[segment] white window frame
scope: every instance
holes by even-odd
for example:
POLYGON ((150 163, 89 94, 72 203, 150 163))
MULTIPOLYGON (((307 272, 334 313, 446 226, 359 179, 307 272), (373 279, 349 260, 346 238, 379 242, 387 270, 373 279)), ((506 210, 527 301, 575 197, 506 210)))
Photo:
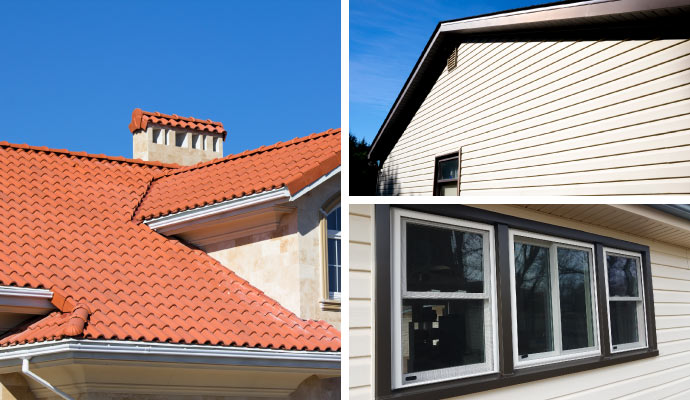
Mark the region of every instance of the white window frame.
POLYGON ((392 389, 398 389, 494 373, 498 372, 498 343, 495 244, 494 229, 491 225, 396 208, 392 212, 392 243, 391 247, 392 257, 392 303, 391 330, 392 338, 391 345, 392 389), (484 329, 485 363, 477 364, 410 373, 403 376, 402 369, 402 306, 403 296, 407 298, 431 299, 481 299, 486 300, 484 308, 484 329), (484 234, 484 243, 488 245, 488 251, 484 252, 484 293, 446 293, 433 296, 426 292, 407 292, 404 282, 406 271, 404 260, 406 245, 403 225, 409 221, 421 224, 484 234), (414 382, 407 382, 403 379, 409 375, 418 377, 414 382), (490 327, 491 331, 487 332, 485 327, 490 327))
POLYGON ((611 353, 618 353, 632 350, 648 348, 647 326, 644 284, 642 266, 642 255, 639 253, 605 247, 603 250, 605 271, 606 302, 609 319, 609 340, 611 353), (638 297, 611 297, 609 292, 608 271, 608 265, 607 254, 609 253, 621 256, 635 258, 637 259, 637 263, 638 297), (637 302, 638 331, 638 341, 633 343, 619 344, 614 347, 612 339, 612 332, 610 308, 610 301, 633 301, 637 302))
MULTIPOLYGON (((328 239, 332 239, 337 240, 341 242, 341 253, 342 249, 341 230, 328 230, 328 216, 335 211, 340 208, 341 210, 341 228, 342 226, 342 211, 341 204, 335 205, 330 212, 326 213, 325 218, 326 228, 327 232, 326 255, 326 261, 327 267, 326 271, 327 277, 327 285, 326 283, 329 298, 335 300, 341 300, 341 292, 332 292, 329 284, 330 280, 330 276, 328 274, 330 269, 330 265, 328 255, 328 239)), ((339 281, 339 285, 342 289, 342 254, 336 254, 336 259, 338 262, 338 267, 340 270, 340 279, 335 278, 339 281)), ((336 249, 337 252, 337 246, 336 249)))
POLYGON ((515 369, 549 364, 601 355, 601 345, 598 321, 599 316, 596 280, 595 248, 593 244, 552 236, 538 234, 526 231, 509 229, 509 236, 511 308, 513 355, 513 360, 515 369), (520 358, 518 346, 517 309, 515 271, 515 236, 528 239, 521 241, 529 243, 531 238, 534 245, 546 246, 545 242, 549 242, 549 264, 551 291, 552 322, 554 350, 550 352, 532 354, 526 361, 520 358), (581 349, 562 350, 562 337, 560 307, 560 294, 557 259, 557 247, 590 251, 590 292, 592 296, 591 302, 593 306, 592 325, 595 346, 581 349))

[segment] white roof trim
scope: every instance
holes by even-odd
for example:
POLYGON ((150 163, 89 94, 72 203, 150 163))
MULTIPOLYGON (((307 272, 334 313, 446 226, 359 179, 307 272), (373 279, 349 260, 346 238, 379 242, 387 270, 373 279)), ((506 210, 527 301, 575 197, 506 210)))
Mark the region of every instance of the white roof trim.
POLYGON ((257 193, 246 196, 192 209, 179 212, 159 217, 144 221, 149 227, 155 230, 159 230, 163 228, 167 230, 174 227, 185 224, 191 221, 203 218, 217 216, 225 213, 259 205, 290 200, 290 191, 285 187, 269 191, 257 193))
POLYGON ((28 314, 39 315, 47 313, 55 308, 51 302, 53 294, 50 290, 19 287, 5 286, 0 286, 0 312, 6 312, 20 314, 28 314))
POLYGON ((341 172, 341 167, 340 165, 334 169, 326 174, 322 176, 318 179, 305 187, 293 195, 290 199, 290 201, 293 201, 317 187, 332 177, 341 172))
POLYGON ((340 370, 341 352, 302 351, 202 345, 192 345, 146 342, 107 340, 90 340, 66 339, 62 340, 12 346, 0 349, 0 365, 14 364, 24 358, 33 358, 33 362, 38 362, 63 358, 79 358, 79 354, 91 359, 110 359, 151 361, 185 363, 204 363, 249 366, 288 367, 324 370, 340 370))

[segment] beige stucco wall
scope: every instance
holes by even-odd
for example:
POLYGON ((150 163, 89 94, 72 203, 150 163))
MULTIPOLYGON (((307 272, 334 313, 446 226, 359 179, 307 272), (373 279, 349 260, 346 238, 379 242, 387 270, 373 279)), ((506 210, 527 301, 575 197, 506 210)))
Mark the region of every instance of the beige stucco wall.
POLYGON ((133 158, 148 161, 157 161, 165 163, 174 163, 182 165, 190 165, 205 161, 223 157, 223 142, 222 135, 216 133, 197 131, 187 131, 183 132, 186 136, 186 142, 183 147, 176 146, 176 131, 162 126, 150 126, 145 130, 139 130, 133 134, 133 158), (205 145, 206 150, 202 149, 193 148, 192 139, 192 135, 200 135, 205 145), (153 130, 161 129, 161 143, 154 143, 154 139, 153 130), (213 151, 213 143, 214 137, 218 139, 218 147, 217 151, 213 151), (167 145, 165 141, 167 137, 167 145))
MULTIPOLYGON (((650 246, 659 356, 653 358, 551 378, 455 398, 487 400, 500 399, 611 399, 615 398, 636 399, 685 399, 690 397, 690 290, 690 248, 635 235, 653 225, 653 219, 642 222, 633 215, 605 221, 606 227, 582 223, 575 219, 554 216, 520 207, 503 205, 476 206, 501 213, 631 241, 650 246)), ((373 336, 375 299, 373 289, 374 281, 372 273, 375 269, 373 253, 375 244, 373 240, 373 205, 352 205, 350 213, 350 285, 351 289, 350 310, 350 399, 373 399, 374 387, 374 343, 373 336)), ((604 217, 612 212, 600 208, 597 212, 604 217)), ((659 225, 656 229, 660 232, 669 229, 659 225)))
POLYGON ((291 203, 295 210, 281 218, 278 228, 274 231, 254 234, 209 245, 203 246, 204 250, 224 265, 302 318, 325 320, 340 329, 340 311, 323 311, 320 303, 328 297, 324 290, 324 266, 322 256, 322 248, 325 244, 320 225, 321 219, 320 209, 332 198, 340 192, 340 174, 337 174, 291 203))
POLYGON ((663 40, 541 41, 467 42, 458 46, 458 67, 451 71, 444 69, 383 164, 379 184, 379 192, 388 195, 432 195, 435 157, 461 151, 460 189, 462 195, 559 195, 690 194, 690 70, 690 42, 683 39, 663 40))

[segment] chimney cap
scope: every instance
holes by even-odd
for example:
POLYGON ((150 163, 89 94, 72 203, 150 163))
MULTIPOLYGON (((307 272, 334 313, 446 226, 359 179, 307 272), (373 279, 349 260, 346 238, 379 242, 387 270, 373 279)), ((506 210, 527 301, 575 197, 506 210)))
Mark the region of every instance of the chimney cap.
POLYGON ((227 133, 221 122, 215 122, 209 119, 204 120, 191 117, 181 117, 175 114, 170 115, 157 112, 144 111, 139 108, 135 108, 132 113, 132 119, 129 125, 129 129, 133 133, 139 130, 143 130, 147 129, 149 123, 177 128, 184 128, 192 130, 212 132, 222 134, 223 140, 226 139, 227 133))

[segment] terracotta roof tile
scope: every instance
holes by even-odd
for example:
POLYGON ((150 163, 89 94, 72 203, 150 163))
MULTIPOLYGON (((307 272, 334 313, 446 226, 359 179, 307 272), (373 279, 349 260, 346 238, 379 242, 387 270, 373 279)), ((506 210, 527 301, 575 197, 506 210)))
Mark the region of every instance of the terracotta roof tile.
POLYGON ((149 123, 176 128, 180 127, 191 130, 204 131, 222 134, 225 141, 227 133, 221 122, 216 122, 209 119, 205 120, 197 119, 193 117, 182 117, 175 114, 170 115, 157 112, 152 112, 144 111, 139 108, 135 108, 132 114, 132 120, 129 125, 129 129, 133 133, 141 129, 146 130, 149 123))
POLYGON ((132 221, 131 216, 152 179, 171 170, 166 165, 102 156, 83 155, 66 151, 0 143, 0 227, 0 285, 50 289, 54 293, 53 304, 59 309, 47 316, 30 321, 25 325, 0 337, 0 345, 5 346, 59 339, 71 335, 92 339, 113 339, 328 351, 340 350, 340 334, 335 328, 322 322, 302 320, 203 252, 157 234, 145 225, 132 221))
POLYGON ((165 172, 154 179, 136 212, 135 219, 140 220, 153 218, 278 188, 287 187, 293 195, 325 174, 340 166, 340 147, 341 133, 340 129, 332 129, 327 131, 267 146, 195 165, 165 172))

